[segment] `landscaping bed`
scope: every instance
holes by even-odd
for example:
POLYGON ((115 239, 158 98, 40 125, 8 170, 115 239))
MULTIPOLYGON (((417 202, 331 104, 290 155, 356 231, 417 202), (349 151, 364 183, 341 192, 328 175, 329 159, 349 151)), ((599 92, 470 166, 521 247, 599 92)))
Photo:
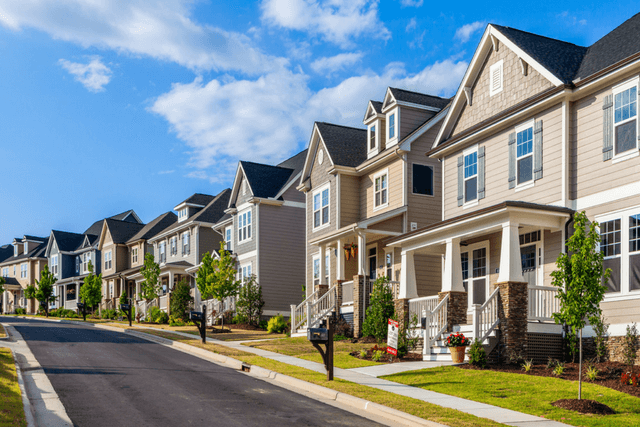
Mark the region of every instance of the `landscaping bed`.
POLYGON ((350 355, 361 360, 366 360, 374 362, 385 363, 414 362, 423 360, 422 353, 414 353, 410 352, 402 357, 398 357, 388 353, 386 346, 380 346, 376 344, 370 348, 366 348, 356 351, 351 352, 350 355))
MULTIPOLYGON (((640 366, 635 366, 632 371, 627 365, 617 362, 604 362, 593 365, 600 371, 596 380, 587 380, 584 376, 588 364, 583 363, 583 383, 595 384, 625 393, 636 397, 640 397, 640 382, 636 382, 637 386, 622 383, 621 378, 623 373, 631 372, 635 375, 640 374, 640 366)), ((578 381, 579 366, 578 363, 565 363, 564 367, 564 371, 560 377, 553 374, 552 370, 545 365, 533 365, 528 373, 525 373, 521 365, 508 364, 496 365, 487 365, 486 370, 501 372, 544 377, 551 377, 571 381, 578 381)), ((480 368, 467 364, 458 366, 462 369, 479 370, 480 368)))

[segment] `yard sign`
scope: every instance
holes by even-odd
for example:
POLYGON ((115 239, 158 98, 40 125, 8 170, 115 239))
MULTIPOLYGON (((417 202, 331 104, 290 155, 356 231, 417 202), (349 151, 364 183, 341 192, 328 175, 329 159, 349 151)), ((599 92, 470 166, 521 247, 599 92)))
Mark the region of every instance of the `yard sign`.
POLYGON ((387 352, 397 357, 398 337, 398 332, 399 324, 396 320, 388 319, 388 335, 387 348, 387 352))

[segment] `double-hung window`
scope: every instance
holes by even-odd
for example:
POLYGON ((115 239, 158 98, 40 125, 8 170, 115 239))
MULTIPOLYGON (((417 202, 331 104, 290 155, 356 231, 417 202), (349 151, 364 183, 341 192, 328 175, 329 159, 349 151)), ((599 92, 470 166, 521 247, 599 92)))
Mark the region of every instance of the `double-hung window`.
POLYGON ((134 264, 138 262, 138 249, 139 248, 135 247, 131 249, 131 253, 132 259, 131 257, 132 264, 134 264))
POLYGON ((244 284, 245 283, 251 278, 252 274, 252 266, 250 263, 245 266, 241 266, 241 280, 244 284))
POLYGON ((474 151, 464 156, 464 201, 465 203, 476 200, 477 198, 478 170, 478 155, 477 151, 474 151))
POLYGON ((318 228, 323 226, 329 224, 329 202, 330 204, 329 186, 328 186, 317 191, 313 194, 313 228, 318 228))
POLYGON ((166 243, 165 241, 161 241, 159 245, 159 253, 160 263, 165 263, 166 261, 166 243))
POLYGON ((182 238, 182 255, 185 256, 190 254, 190 233, 191 232, 187 231, 183 233, 182 238))
POLYGON ((21 264, 21 272, 20 277, 22 278, 26 278, 27 276, 28 266, 26 263, 22 263, 24 264, 21 264))
POLYGON ((388 171, 385 171, 374 177, 374 208, 384 207, 384 206, 388 205, 388 171))
POLYGON ((2 277, 7 278, 9 274, 9 269, 6 267, 2 269, 2 277))
POLYGON ((252 220, 251 209, 238 215, 238 242, 243 242, 252 238, 252 220))
POLYGON ((389 139, 391 139, 395 138, 396 134, 396 126, 395 113, 394 113, 389 116, 389 139))
POLYGON ((226 249, 229 251, 231 251, 231 245, 232 233, 232 229, 231 227, 227 227, 225 230, 225 239, 226 249))
POLYGON ((376 127, 377 126, 373 125, 369 127, 369 142, 370 140, 369 147, 369 151, 375 150, 376 146, 376 127))
POLYGON ((88 272, 88 264, 90 260, 90 258, 89 253, 86 253, 86 251, 83 255, 83 273, 84 273, 88 272))
POLYGON ((629 151, 637 148, 637 79, 630 84, 626 84, 614 90, 613 97, 614 95, 614 143, 615 155, 629 151))
POLYGON ((178 251, 177 250, 177 236, 175 236, 170 239, 170 247, 171 255, 173 256, 177 255, 178 251))
POLYGON ((112 251, 110 250, 105 253, 104 262, 104 269, 106 270, 111 269, 112 265, 112 251))
POLYGON ((533 125, 516 133, 516 147, 517 185, 519 185, 533 180, 533 125))
POLYGON ((51 259, 51 272, 53 275, 57 275, 58 271, 58 255, 53 255, 51 259))
POLYGON ((620 292, 621 254, 621 220, 619 218, 599 223, 601 242, 600 249, 604 256, 603 268, 611 268, 611 275, 606 285, 608 289, 607 292, 620 292))

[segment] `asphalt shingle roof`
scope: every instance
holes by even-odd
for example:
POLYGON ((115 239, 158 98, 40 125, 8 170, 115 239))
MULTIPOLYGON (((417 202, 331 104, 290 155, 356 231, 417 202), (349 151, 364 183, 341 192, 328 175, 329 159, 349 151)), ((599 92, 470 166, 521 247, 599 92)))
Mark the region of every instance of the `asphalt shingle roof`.
POLYGON ((389 89, 396 100, 399 101, 428 106, 441 109, 445 107, 450 101, 450 99, 416 92, 408 91, 407 90, 389 87, 389 89))
POLYGON ((132 242, 143 239, 146 240, 150 238, 177 222, 177 215, 172 212, 166 212, 153 220, 147 224, 129 239, 128 242, 132 242))
POLYGON ((372 100, 370 101, 376 113, 380 114, 381 112, 382 114, 382 107, 383 103, 378 101, 374 101, 372 100))
POLYGON ((218 222, 225 215, 224 211, 227 209, 231 193, 231 189, 227 188, 214 197, 214 196, 208 204, 198 212, 192 216, 187 221, 181 222, 176 222, 165 229, 155 234, 166 233, 178 228, 186 223, 201 221, 214 224, 218 222))
POLYGON ((214 196, 205 194, 197 193, 196 193, 191 196, 179 204, 186 203, 195 204, 205 206, 212 200, 213 200, 214 196))
POLYGON ((49 239, 48 237, 43 239, 43 242, 38 245, 32 249, 26 254, 23 253, 15 257, 11 256, 0 262, 0 263, 5 264, 11 264, 18 261, 29 258, 44 258, 49 239))
MULTIPOLYGON (((90 235, 95 236, 100 236, 104 219, 100 220, 95 222, 86 230, 82 234, 90 235)), ((130 213, 134 213, 134 210, 129 210, 122 213, 109 217, 109 219, 122 220, 127 217, 130 213)))
POLYGON ((74 251, 77 247, 81 245, 84 239, 84 235, 77 233, 67 232, 56 230, 52 230, 52 233, 59 250, 62 251, 74 251))
POLYGON ((0 246, 0 263, 13 256, 14 250, 14 249, 12 244, 6 244, 2 246, 0 246))
POLYGON ((366 147, 366 137, 367 133, 366 129, 360 129, 332 124, 323 122, 316 122, 316 124, 328 151, 335 165, 355 167, 367 159, 366 147))
POLYGON ((113 241, 115 244, 119 244, 127 242, 131 237, 141 230, 145 224, 133 223, 126 221, 112 219, 109 218, 105 220, 113 241))
POLYGON ((240 162, 244 171, 245 175, 255 197, 265 198, 274 197, 278 192, 290 178, 294 170, 292 169, 244 161, 240 162))
POLYGON ((45 237, 39 237, 28 235, 24 235, 23 241, 24 240, 35 241, 42 242, 47 238, 45 237))

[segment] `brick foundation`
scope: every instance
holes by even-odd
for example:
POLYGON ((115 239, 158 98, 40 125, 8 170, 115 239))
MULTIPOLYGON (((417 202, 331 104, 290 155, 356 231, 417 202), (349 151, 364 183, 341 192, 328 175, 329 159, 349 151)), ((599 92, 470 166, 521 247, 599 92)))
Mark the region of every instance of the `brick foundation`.
POLYGON ((500 344, 504 349, 506 355, 513 352, 527 358, 528 326, 528 283, 524 282, 503 282, 494 285, 494 289, 499 287, 500 302, 498 306, 498 313, 500 320, 499 328, 500 330, 500 344))
POLYGON ((468 293, 467 292, 451 291, 447 292, 438 292, 439 302, 449 294, 449 298, 447 306, 447 331, 452 331, 454 325, 467 324, 468 293))

